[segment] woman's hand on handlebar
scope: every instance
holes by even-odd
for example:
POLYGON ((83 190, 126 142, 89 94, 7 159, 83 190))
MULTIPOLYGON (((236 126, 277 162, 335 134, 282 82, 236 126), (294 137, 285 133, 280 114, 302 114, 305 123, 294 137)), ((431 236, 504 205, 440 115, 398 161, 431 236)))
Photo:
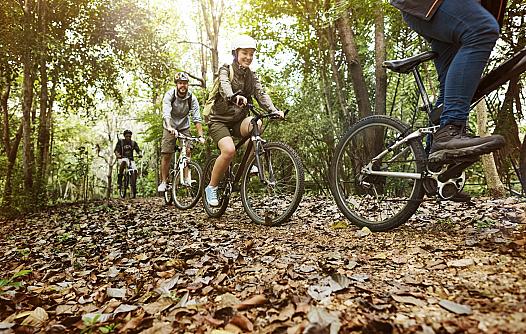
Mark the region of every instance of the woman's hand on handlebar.
POLYGON ((247 106, 248 100, 247 98, 241 95, 235 95, 231 98, 231 102, 232 102, 238 106, 240 107, 244 107, 247 106))
POLYGON ((276 110, 270 113, 270 117, 274 119, 274 118, 278 118, 283 119, 285 116, 283 111, 279 110, 276 110))

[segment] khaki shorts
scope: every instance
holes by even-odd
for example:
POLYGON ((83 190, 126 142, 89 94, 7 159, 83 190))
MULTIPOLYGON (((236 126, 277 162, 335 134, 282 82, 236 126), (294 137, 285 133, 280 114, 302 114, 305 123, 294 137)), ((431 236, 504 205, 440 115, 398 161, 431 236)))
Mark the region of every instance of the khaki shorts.
MULTIPOLYGON (((163 130, 163 135, 161 145, 161 153, 174 153, 175 151, 176 143, 176 139, 168 130, 164 129, 163 130)), ((182 130, 176 130, 180 133, 186 136, 191 136, 189 127, 188 129, 182 130)), ((187 142, 187 148, 192 148, 192 142, 188 141, 187 142)), ((179 147, 180 149, 181 145, 179 142, 179 147)))
POLYGON ((239 138, 242 138, 240 128, 242 123, 244 119, 239 120, 241 121, 225 123, 219 122, 213 122, 209 123, 209 127, 208 134, 214 141, 217 144, 222 138, 231 136, 239 138))

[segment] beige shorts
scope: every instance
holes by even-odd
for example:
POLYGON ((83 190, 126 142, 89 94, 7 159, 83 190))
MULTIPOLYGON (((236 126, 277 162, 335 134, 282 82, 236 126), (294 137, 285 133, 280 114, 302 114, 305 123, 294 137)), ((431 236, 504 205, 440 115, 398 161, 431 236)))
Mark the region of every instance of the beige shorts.
MULTIPOLYGON (((170 154, 175 152, 176 143, 176 139, 168 130, 164 129, 163 130, 163 134, 161 144, 161 153, 165 153, 170 154)), ((180 133, 186 136, 190 137, 191 136, 190 132, 190 128, 183 130, 176 130, 180 133)), ((192 148, 192 142, 188 141, 187 142, 187 148, 192 148)), ((181 147, 179 144, 179 148, 181 147)))

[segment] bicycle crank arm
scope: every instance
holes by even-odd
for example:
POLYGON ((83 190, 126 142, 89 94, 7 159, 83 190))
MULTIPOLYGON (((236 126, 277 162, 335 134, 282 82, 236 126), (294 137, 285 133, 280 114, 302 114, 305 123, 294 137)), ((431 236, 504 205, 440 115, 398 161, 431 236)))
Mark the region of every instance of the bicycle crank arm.
POLYGON ((463 162, 449 166, 446 171, 445 171, 438 176, 438 180, 442 182, 445 182, 449 179, 461 177, 460 176, 464 170, 479 160, 477 159, 475 160, 463 162))

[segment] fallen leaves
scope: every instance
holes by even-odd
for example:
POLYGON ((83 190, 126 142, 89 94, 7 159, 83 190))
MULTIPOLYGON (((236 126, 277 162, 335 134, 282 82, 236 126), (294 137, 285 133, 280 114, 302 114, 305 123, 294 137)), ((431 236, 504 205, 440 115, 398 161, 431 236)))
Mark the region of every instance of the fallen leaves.
POLYGON ((515 227, 523 218, 524 207, 514 202, 482 202, 468 209, 458 204, 439 207, 432 203, 423 203, 419 212, 412 221, 393 232, 374 234, 365 228, 350 227, 331 201, 305 198, 291 224, 281 227, 256 226, 249 222, 235 200, 221 220, 206 219, 199 207, 184 212, 161 205, 162 200, 112 201, 103 205, 69 206, 0 225, 0 235, 8 237, 0 241, 0 262, 7 265, 2 277, 11 277, 18 272, 31 271, 30 275, 18 277, 19 286, 0 286, 0 331, 17 331, 31 327, 47 332, 73 331, 159 333, 183 332, 194 333, 334 333, 361 332, 446 333, 472 331, 522 333, 526 316, 516 305, 526 305, 525 289, 524 232, 515 227), (134 212, 126 215, 109 214, 110 205, 115 212, 134 212), (449 216, 454 223, 443 223, 449 216))

